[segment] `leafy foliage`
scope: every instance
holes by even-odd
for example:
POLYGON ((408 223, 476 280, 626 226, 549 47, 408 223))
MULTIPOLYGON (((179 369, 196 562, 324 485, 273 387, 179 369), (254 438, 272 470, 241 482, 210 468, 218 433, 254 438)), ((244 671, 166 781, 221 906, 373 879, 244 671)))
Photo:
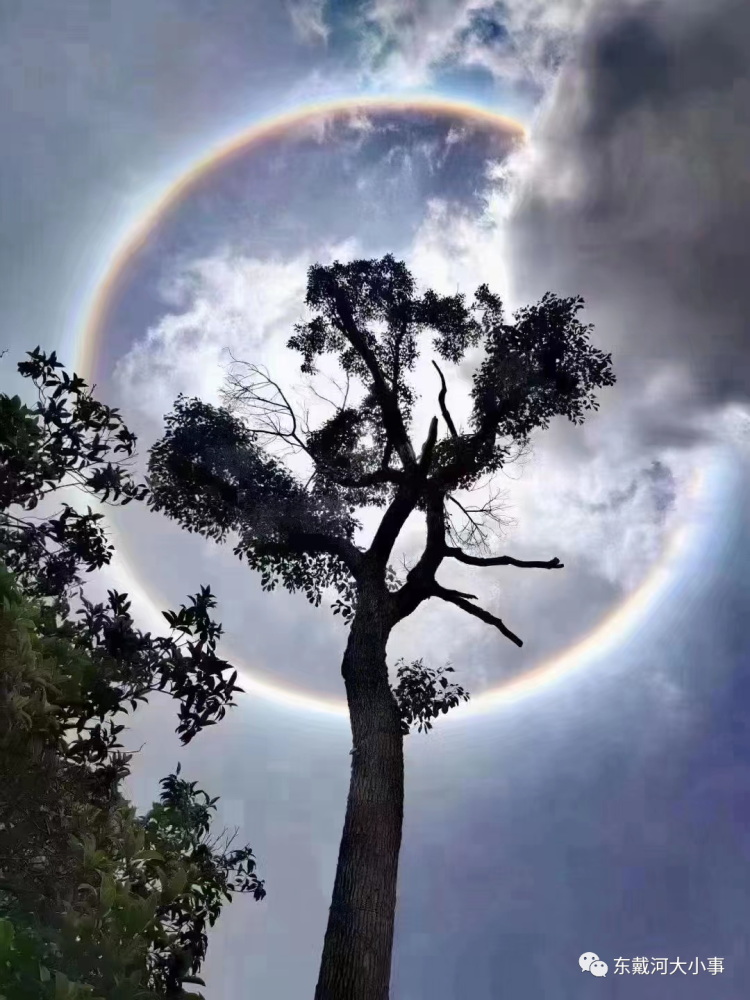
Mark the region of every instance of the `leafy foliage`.
POLYGON ((437 669, 426 667, 421 658, 408 664, 402 658, 398 663, 397 675, 398 683, 393 692, 399 707, 403 734, 407 735, 414 724, 419 731, 429 731, 432 727, 431 720, 459 705, 461 700, 468 701, 471 696, 459 685, 451 683, 445 675, 454 671, 452 665, 437 669))
POLYGON ((0 396, 0 553, 28 594, 54 600, 36 624, 48 641, 62 640, 68 650, 82 651, 73 670, 81 701, 69 700, 65 723, 76 727, 78 736, 71 751, 82 761, 99 760, 119 745, 117 738, 122 729, 113 716, 146 701, 151 691, 166 691, 179 701, 179 735, 186 744, 204 727, 216 724, 234 702, 237 674, 215 651, 223 629, 209 616, 217 601, 205 587, 178 610, 163 613, 174 635, 158 638, 135 628, 126 594, 109 591, 107 604, 91 604, 80 591, 79 566, 91 571, 109 563, 114 548, 108 543, 101 513, 80 514, 66 502, 57 516, 38 521, 28 514, 46 496, 69 484, 97 496, 99 500, 124 504, 145 498, 147 486, 134 483, 125 462, 134 455, 136 440, 115 410, 97 401, 79 375, 69 376, 54 354, 47 356, 37 348, 18 369, 36 385, 40 402, 31 410, 17 397, 0 396), (77 587, 80 607, 72 618, 70 601, 77 587))
POLYGON ((83 598, 78 621, 66 623, 60 632, 77 647, 85 650, 90 664, 80 716, 76 721, 78 733, 85 732, 89 741, 101 735, 97 725, 93 730, 82 729, 83 718, 100 718, 113 711, 123 711, 128 703, 133 710, 153 691, 165 691, 179 702, 179 722, 177 730, 183 744, 190 742, 203 728, 215 725, 234 704, 234 694, 243 690, 237 684, 237 672, 216 654, 216 645, 224 629, 208 614, 217 602, 208 587, 204 587, 176 612, 162 612, 173 633, 169 636, 153 636, 137 629, 129 612, 130 605, 125 594, 108 591, 108 605, 94 604, 83 598))
MULTIPOLYGON (((11 998, 99 998, 103 1000, 154 1000, 159 997, 190 997, 182 985, 195 981, 207 949, 206 929, 214 924, 224 899, 231 900, 235 892, 265 896, 249 847, 232 851, 209 836, 216 800, 174 773, 163 780, 160 801, 141 819, 122 797, 118 786, 128 772, 129 755, 75 737, 72 720, 77 719, 83 730, 106 721, 114 737, 122 728, 112 724, 120 706, 115 698, 107 708, 90 697, 90 681, 97 671, 85 644, 43 634, 37 627, 50 610, 22 594, 10 573, 0 567, 0 926, 0 993, 11 998)), ((189 610, 183 627, 191 625, 189 610)))
POLYGON ((272 590, 280 580, 289 591, 303 591, 311 602, 318 604, 323 588, 343 583, 347 576, 332 551, 307 551, 333 529, 349 540, 357 523, 324 486, 308 492, 277 459, 263 450, 241 420, 225 410, 180 395, 166 421, 166 434, 150 451, 149 504, 155 511, 165 511, 191 531, 221 542, 231 533, 237 538, 234 554, 246 559, 250 567, 260 572, 263 589, 272 590))
POLYGON ((37 347, 18 367, 20 374, 31 379, 37 390, 38 403, 31 409, 18 398, 0 394, 0 554, 8 566, 16 572, 28 591, 63 600, 80 581, 79 566, 90 572, 110 562, 113 553, 102 524, 103 516, 90 508, 83 514, 65 502, 57 515, 39 519, 29 516, 43 498, 73 484, 100 501, 123 505, 145 497, 146 485, 135 483, 127 468, 127 460, 133 457, 136 439, 123 422, 118 411, 97 401, 84 380, 66 372, 54 353, 47 355, 37 347))
POLYGON ((122 504, 145 497, 146 486, 136 485, 126 467, 136 442, 115 410, 98 403, 79 376, 67 376, 53 353, 48 357, 36 349, 18 369, 38 387, 39 403, 31 410, 16 397, 0 396, 0 741, 0 995, 12 1000, 151 1000, 200 996, 185 989, 187 983, 203 984, 197 976, 206 953, 207 931, 234 892, 265 896, 250 848, 230 850, 231 841, 209 835, 216 800, 175 774, 163 780, 161 799, 141 818, 119 791, 132 757, 121 749, 122 714, 137 709, 153 691, 163 690, 179 701, 178 733, 184 744, 223 717, 237 690, 237 673, 215 651, 223 629, 210 615, 217 601, 205 587, 177 611, 164 612, 172 635, 155 637, 136 628, 126 595, 110 590, 106 604, 94 604, 82 594, 79 568, 93 571, 109 562, 112 554, 100 512, 82 514, 66 503, 55 517, 36 518, 29 513, 48 495, 71 485, 105 502, 122 504), (72 615, 70 603, 77 589, 78 610, 72 615))

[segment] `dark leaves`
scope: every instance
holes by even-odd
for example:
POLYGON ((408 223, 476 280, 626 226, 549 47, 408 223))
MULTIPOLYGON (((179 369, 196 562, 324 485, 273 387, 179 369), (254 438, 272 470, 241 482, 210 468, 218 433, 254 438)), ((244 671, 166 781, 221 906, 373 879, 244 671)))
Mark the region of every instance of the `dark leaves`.
POLYGON ((178 521, 184 528, 221 543, 231 534, 237 539, 234 552, 260 574, 262 587, 270 591, 280 582, 291 591, 302 591, 313 604, 319 603, 323 588, 337 585, 346 571, 334 554, 314 550, 307 540, 312 536, 352 538, 356 524, 338 491, 320 482, 308 491, 278 460, 263 450, 240 420, 227 411, 196 400, 179 397, 166 421, 168 431, 151 450, 149 464, 151 496, 148 504, 178 521))
POLYGON ((0 553, 31 592, 63 599, 79 581, 79 565, 89 572, 109 562, 113 550, 107 542, 100 516, 89 511, 83 515, 64 503, 60 514, 41 522, 23 515, 36 508, 43 497, 67 485, 76 485, 102 502, 124 503, 145 498, 146 487, 133 481, 124 461, 132 457, 137 439, 121 421, 118 411, 95 400, 83 378, 66 373, 54 352, 47 357, 38 347, 18 367, 19 372, 33 381, 40 397, 36 406, 30 409, 17 397, 0 396, 0 553), (22 510, 15 516, 9 512, 14 506, 22 510))
POLYGON ((148 848, 163 856, 180 856, 185 869, 193 875, 172 901, 159 907, 157 916, 169 932, 169 939, 152 954, 152 981, 168 995, 178 995, 182 984, 203 982, 197 977, 206 955, 208 941, 207 930, 215 924, 225 900, 231 902, 234 894, 252 894, 255 900, 262 900, 266 894, 264 883, 257 875, 255 858, 249 846, 231 849, 232 838, 227 837, 221 847, 210 835, 218 798, 212 798, 196 784, 179 777, 180 765, 175 772, 162 779, 159 801, 142 820, 148 848))
POLYGON ((451 666, 435 669, 426 667, 420 659, 408 664, 399 659, 397 672, 398 684, 393 690, 400 712, 402 724, 402 734, 407 735, 414 724, 419 731, 429 731, 432 727, 431 720, 457 706, 461 700, 468 701, 470 697, 461 686, 449 683, 445 675, 454 671, 451 666))
POLYGON ((474 401, 473 424, 479 430, 494 426, 498 435, 519 442, 525 442, 534 429, 546 429, 553 416, 564 416, 576 424, 582 423, 586 412, 598 408, 595 392, 600 388, 613 385, 615 380, 611 367, 611 356, 593 347, 590 342, 592 327, 582 324, 578 316, 584 304, 580 297, 560 298, 547 292, 539 304, 520 309, 512 325, 500 322, 488 324, 486 339, 487 357, 475 372, 472 396, 474 401))

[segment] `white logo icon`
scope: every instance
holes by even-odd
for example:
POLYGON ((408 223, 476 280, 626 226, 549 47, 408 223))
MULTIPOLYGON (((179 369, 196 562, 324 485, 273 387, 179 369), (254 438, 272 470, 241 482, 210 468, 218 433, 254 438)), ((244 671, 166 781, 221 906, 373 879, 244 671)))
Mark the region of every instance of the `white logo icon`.
POLYGON ((593 962, 598 962, 598 955, 592 952, 588 952, 581 955, 579 959, 579 964, 582 972, 590 971, 590 967, 593 962))
POLYGON ((606 963, 599 959, 598 955, 592 952, 586 952, 581 955, 579 959, 579 965, 582 972, 588 972, 597 977, 605 977, 609 968, 606 963))

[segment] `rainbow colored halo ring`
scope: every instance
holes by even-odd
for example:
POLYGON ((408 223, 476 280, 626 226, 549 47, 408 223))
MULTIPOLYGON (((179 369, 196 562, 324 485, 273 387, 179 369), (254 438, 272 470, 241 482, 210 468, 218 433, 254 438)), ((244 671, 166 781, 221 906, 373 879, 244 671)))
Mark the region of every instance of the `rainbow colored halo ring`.
MULTIPOLYGON (((231 156, 279 136, 289 129, 303 126, 325 116, 373 111, 420 112, 450 115, 497 128, 523 139, 526 135, 524 127, 512 119, 485 108, 462 102, 437 98, 357 97, 308 106, 260 121, 213 149, 170 183, 130 228, 129 233, 111 257, 103 279, 95 290, 89 306, 77 352, 77 366, 85 376, 94 369, 102 329, 121 274, 163 216, 188 194, 203 176, 231 156)), ((662 555, 637 588, 587 635, 553 657, 475 697, 453 715, 462 717, 488 711, 531 694, 549 683, 582 667, 618 643, 644 619, 646 610, 667 592, 691 539, 691 525, 682 525, 669 539, 662 555)), ((275 701, 303 709, 344 717, 348 715, 346 703, 312 695, 307 692, 267 682, 245 667, 241 670, 244 686, 275 701)), ((706 476, 696 473, 690 490, 694 498, 702 489, 706 476)), ((129 581, 145 600, 153 604, 141 582, 133 575, 129 581)))

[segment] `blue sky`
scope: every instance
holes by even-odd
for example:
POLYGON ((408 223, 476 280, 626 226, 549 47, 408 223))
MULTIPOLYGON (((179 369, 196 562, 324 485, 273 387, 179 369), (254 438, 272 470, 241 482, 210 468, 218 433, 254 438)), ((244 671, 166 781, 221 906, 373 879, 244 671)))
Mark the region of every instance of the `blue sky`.
MULTIPOLYGON (((474 622, 430 608, 394 638, 389 654, 451 660, 474 695, 573 646, 629 598, 681 528, 692 542, 616 636, 603 635, 569 675, 492 711, 448 717, 430 735, 408 737, 407 796, 392 1000, 589 997, 738 997, 750 972, 747 947, 749 756, 747 517, 748 294, 750 17, 741 2, 562 0, 290 0, 286 3, 40 0, 4 4, 0 13, 0 194, 0 305, 3 321, 2 386, 19 388, 12 364, 38 343, 77 365, 83 323, 111 256, 154 198, 221 141, 282 110, 342 97, 430 94, 472 102, 526 123, 529 143, 511 156, 501 140, 456 121, 363 115, 347 128, 321 115, 308 134, 287 133, 215 171, 150 235, 123 282, 104 330, 97 383, 139 433, 145 453, 179 390, 217 399, 226 347, 255 354, 291 378, 284 338, 302 310, 305 270, 315 260, 394 250, 406 259, 423 285, 470 292, 485 279, 514 307, 552 290, 585 296, 597 343, 612 351, 619 382, 586 429, 553 425, 505 483, 512 519, 501 545, 517 555, 564 556, 565 574, 471 577, 473 587, 529 640, 520 657, 474 622), (614 960, 644 956, 692 961, 724 956, 721 975, 615 976, 614 960), (578 955, 591 949, 611 965, 604 982, 578 970, 578 955)), ((182 751, 173 735, 172 706, 157 702, 134 721, 132 794, 145 807, 176 760, 221 799, 223 820, 254 846, 270 894, 261 905, 243 899, 228 908, 213 936, 207 970, 207 1000, 227 1000, 242 991, 288 1000, 313 994, 346 796, 350 738, 345 718, 273 698, 253 686, 229 719, 182 751)), ((204 582, 216 591, 231 653, 247 670, 315 697, 340 698, 338 661, 346 636, 338 620, 282 594, 269 596, 231 556, 132 506, 113 523, 120 560, 92 586, 129 588, 145 627, 204 582)), ((435 393, 428 372, 416 372, 427 409, 435 393)), ((402 539, 406 559, 420 538, 416 521, 402 539)), ((457 408, 467 371, 450 376, 457 408)))

